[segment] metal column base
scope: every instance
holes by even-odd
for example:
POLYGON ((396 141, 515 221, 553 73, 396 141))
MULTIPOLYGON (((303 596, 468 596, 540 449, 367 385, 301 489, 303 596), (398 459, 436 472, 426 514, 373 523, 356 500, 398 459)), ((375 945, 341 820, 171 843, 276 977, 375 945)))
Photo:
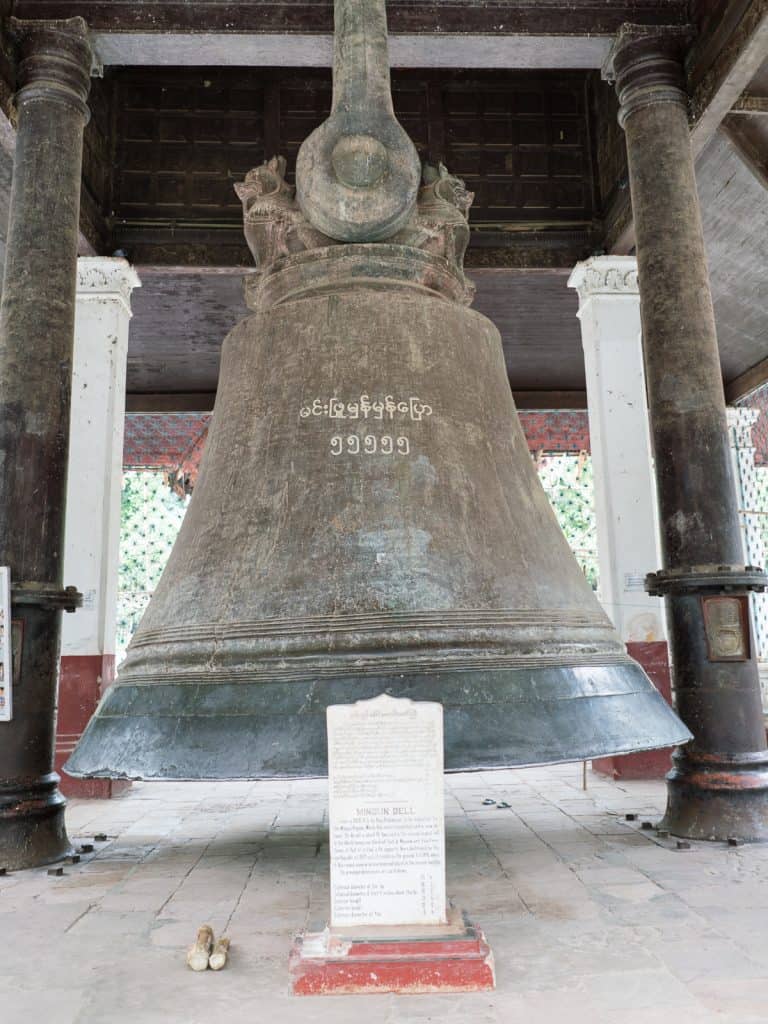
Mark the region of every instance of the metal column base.
POLYGON ((765 751, 743 754, 734 759, 726 756, 688 754, 682 750, 673 756, 674 766, 667 776, 668 800, 665 816, 660 825, 674 835, 691 839, 752 842, 768 841, 768 756, 765 751))
POLYGON ((5 785, 0 786, 0 867, 10 871, 34 867, 62 860, 74 852, 66 832, 64 813, 66 801, 58 789, 59 776, 53 772, 34 783, 24 787, 5 785))

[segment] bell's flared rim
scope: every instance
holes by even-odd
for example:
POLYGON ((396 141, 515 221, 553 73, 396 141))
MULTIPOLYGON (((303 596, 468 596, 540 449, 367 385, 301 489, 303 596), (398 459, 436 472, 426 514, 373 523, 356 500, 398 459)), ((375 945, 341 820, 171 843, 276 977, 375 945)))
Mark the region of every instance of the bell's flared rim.
POLYGON ((619 664, 566 667, 559 666, 316 680, 312 682, 224 682, 117 684, 107 693, 64 769, 70 776, 166 780, 313 778, 327 775, 326 707, 332 704, 351 703, 381 695, 442 702, 445 713, 445 766, 447 773, 573 762, 687 743, 691 735, 636 662, 627 659, 619 664))

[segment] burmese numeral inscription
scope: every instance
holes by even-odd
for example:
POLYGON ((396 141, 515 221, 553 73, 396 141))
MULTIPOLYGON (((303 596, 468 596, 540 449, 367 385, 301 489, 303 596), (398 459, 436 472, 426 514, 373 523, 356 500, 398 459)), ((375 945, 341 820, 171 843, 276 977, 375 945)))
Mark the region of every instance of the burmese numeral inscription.
POLYGON ((381 421, 381 429, 416 429, 411 424, 423 422, 433 415, 433 408, 415 395, 395 397, 391 394, 377 397, 365 393, 348 400, 343 400, 335 396, 324 398, 316 397, 303 403, 298 411, 300 421, 345 420, 359 421, 348 425, 334 424, 335 429, 355 431, 354 433, 339 433, 332 436, 329 443, 330 453, 334 456, 382 455, 387 456, 408 456, 411 452, 411 439, 406 435, 367 433, 379 427, 376 421, 381 421), (390 427, 388 421, 394 421, 390 427))
POLYGON ((389 435, 378 437, 374 435, 365 435, 361 437, 355 434, 345 436, 335 435, 330 440, 331 455, 341 455, 345 453, 352 455, 370 455, 378 453, 385 455, 408 455, 410 451, 410 443, 408 438, 404 436, 393 437, 389 435))

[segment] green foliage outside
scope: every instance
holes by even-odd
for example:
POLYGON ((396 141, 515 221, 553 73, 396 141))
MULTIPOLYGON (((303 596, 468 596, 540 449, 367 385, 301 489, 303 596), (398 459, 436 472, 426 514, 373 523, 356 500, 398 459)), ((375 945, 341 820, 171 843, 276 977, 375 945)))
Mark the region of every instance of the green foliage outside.
MULTIPOLYGON (((119 663, 158 582, 183 519, 189 500, 179 498, 169 488, 165 474, 151 469, 124 472, 122 498, 117 637, 117 657, 119 663)), ((592 587, 596 589, 598 581, 597 555, 593 505, 594 497, 592 463, 587 455, 558 454, 545 456, 538 461, 539 474, 566 537, 592 587)))

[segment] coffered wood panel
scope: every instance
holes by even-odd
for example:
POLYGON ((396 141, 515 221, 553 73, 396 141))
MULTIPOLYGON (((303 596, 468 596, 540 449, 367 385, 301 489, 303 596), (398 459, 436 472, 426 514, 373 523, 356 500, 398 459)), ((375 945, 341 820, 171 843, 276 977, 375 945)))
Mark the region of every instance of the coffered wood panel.
MULTIPOLYGON (((330 112, 331 88, 329 72, 171 69, 151 72, 123 71, 114 73, 115 145, 113 208, 116 243, 140 238, 142 229, 207 227, 214 245, 216 228, 240 227, 241 209, 232 187, 252 167, 278 152, 287 157, 291 176, 300 144, 330 112)), ((398 73, 392 74, 396 113, 424 159, 441 160, 476 193, 471 218, 474 227, 520 224, 528 227, 590 225, 596 209, 592 178, 592 145, 588 115, 588 77, 583 73, 398 73)))

